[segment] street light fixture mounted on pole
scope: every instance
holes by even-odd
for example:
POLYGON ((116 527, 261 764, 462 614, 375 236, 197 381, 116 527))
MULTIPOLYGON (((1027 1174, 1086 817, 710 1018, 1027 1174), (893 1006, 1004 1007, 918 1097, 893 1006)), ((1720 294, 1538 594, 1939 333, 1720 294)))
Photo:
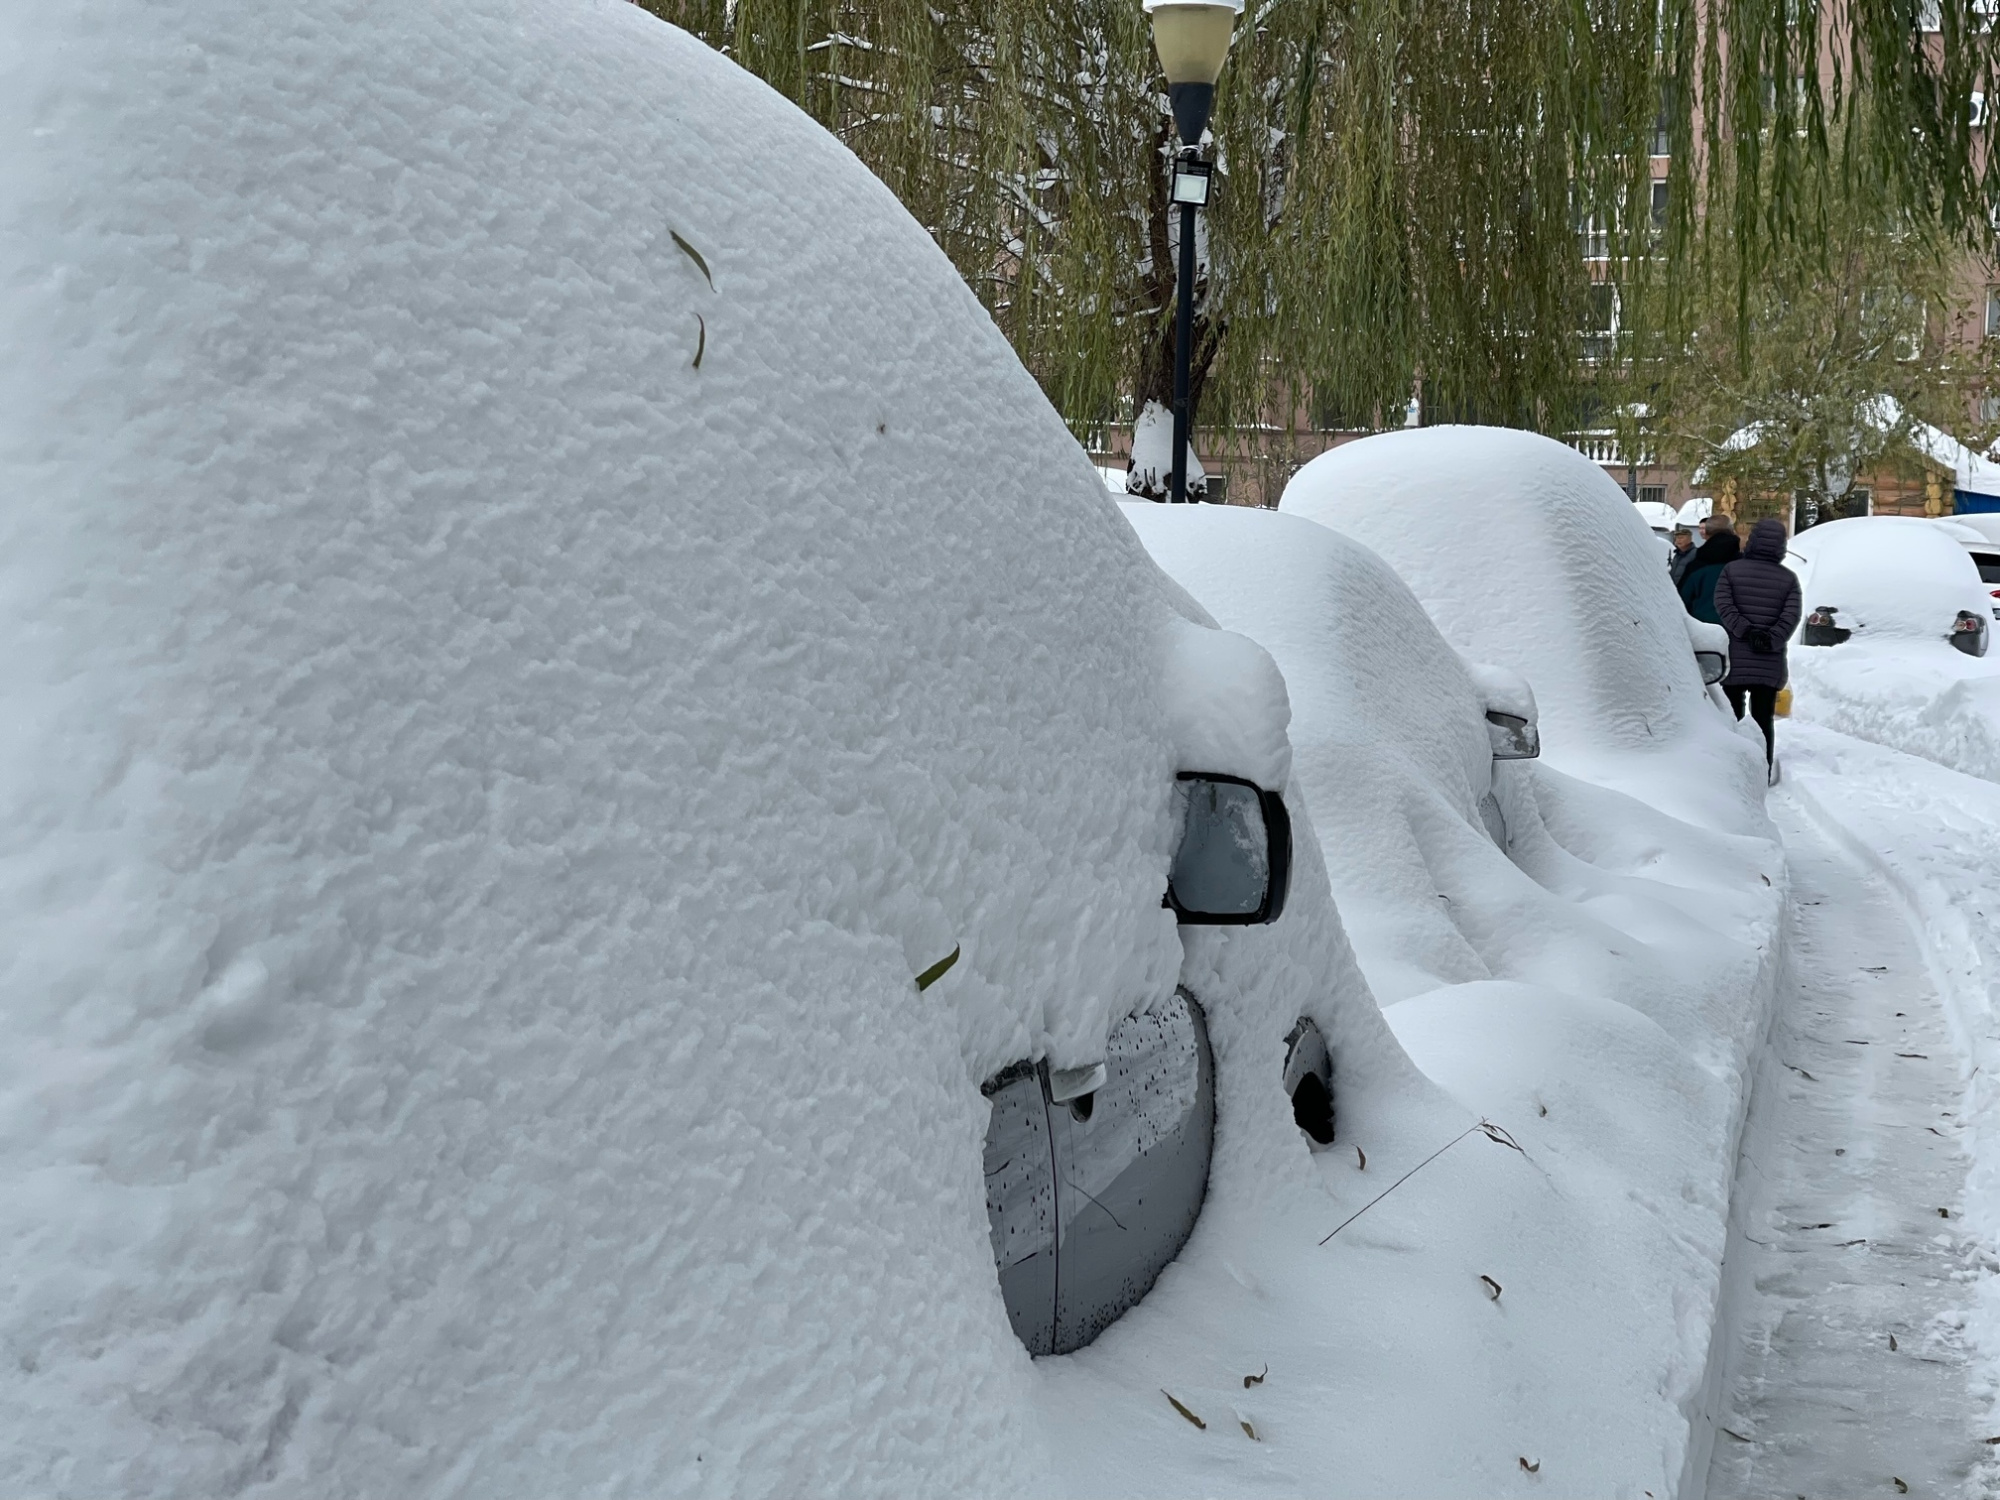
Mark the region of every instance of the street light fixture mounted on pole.
POLYGON ((1190 383, 1197 210, 1208 202, 1211 166, 1199 157, 1199 146, 1208 121, 1217 80, 1227 56, 1241 0, 1145 0, 1181 146, 1174 165, 1171 200, 1180 210, 1173 416, 1174 420, 1170 502, 1186 501, 1186 458, 1192 422, 1190 383))

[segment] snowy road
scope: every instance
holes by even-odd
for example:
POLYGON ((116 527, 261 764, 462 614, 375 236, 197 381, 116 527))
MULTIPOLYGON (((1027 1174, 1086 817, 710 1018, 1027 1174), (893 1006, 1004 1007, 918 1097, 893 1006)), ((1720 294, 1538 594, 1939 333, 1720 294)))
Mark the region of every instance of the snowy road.
POLYGON ((1930 765, 1913 773, 1907 756, 1814 730, 1792 740, 1789 786, 1771 805, 1787 841, 1793 884, 1792 958, 1746 1128, 1733 1205, 1722 1357, 1724 1381, 1708 1488, 1709 1497, 1990 1494, 1992 1448, 1983 1444, 1987 1383, 1967 1337, 1981 1278, 1962 1217, 1968 1175, 1962 1013, 1953 1014, 1933 975, 1951 971, 1932 950, 1935 924, 1911 919, 1924 906, 1893 887, 1886 864, 1917 850, 1968 850, 1961 809, 2000 790, 1930 765))

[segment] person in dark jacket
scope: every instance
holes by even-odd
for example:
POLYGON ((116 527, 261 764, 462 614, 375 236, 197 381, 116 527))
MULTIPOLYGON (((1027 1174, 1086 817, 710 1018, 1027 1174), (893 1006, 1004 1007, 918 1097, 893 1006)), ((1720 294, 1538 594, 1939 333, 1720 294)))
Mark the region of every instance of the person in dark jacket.
POLYGON ((1685 527, 1675 527, 1670 534, 1671 550, 1668 561, 1670 576, 1677 590, 1694 557, 1694 549, 1691 531, 1685 527))
POLYGON ((1721 567, 1713 591, 1714 608, 1731 640, 1729 670, 1722 684, 1738 719, 1743 718, 1746 696, 1752 717, 1764 734, 1767 751, 1767 777, 1775 770, 1773 714, 1778 692, 1787 682, 1786 644, 1802 613, 1799 580, 1784 564, 1786 533, 1782 522, 1769 517, 1756 523, 1742 557, 1721 567))
POLYGON ((1703 523, 1707 538, 1697 550, 1679 584, 1679 589, 1685 608, 1693 617, 1711 623, 1721 623, 1714 604, 1714 593, 1723 568, 1741 557, 1741 544, 1734 532, 1732 518, 1716 514, 1703 523))

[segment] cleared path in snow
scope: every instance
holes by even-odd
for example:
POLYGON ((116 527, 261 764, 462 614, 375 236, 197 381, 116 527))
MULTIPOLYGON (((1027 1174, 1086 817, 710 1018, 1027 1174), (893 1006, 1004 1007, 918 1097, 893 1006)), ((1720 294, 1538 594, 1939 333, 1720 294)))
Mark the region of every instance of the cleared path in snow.
POLYGON ((1951 1232, 1967 1171, 1953 1128, 1961 1094, 1958 1057, 1919 943, 1884 882, 1831 843, 1789 798, 1772 801, 1790 856, 1794 902, 1790 982, 1781 990, 1767 1057, 1760 1070, 1738 1170, 1729 1254, 1733 1330, 1708 1487, 1710 1499, 1964 1494, 1981 1456, 1962 1332, 1968 1298, 1951 1232))

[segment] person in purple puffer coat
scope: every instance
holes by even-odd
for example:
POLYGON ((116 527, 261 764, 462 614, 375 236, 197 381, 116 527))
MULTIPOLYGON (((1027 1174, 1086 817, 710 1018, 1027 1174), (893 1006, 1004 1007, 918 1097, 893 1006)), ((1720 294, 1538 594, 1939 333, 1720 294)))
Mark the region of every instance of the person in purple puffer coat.
POLYGON ((1775 780, 1774 715, 1777 694, 1787 681, 1786 644, 1801 615, 1801 593, 1797 577, 1784 564, 1787 534, 1783 523, 1773 517, 1757 521, 1741 557, 1723 567, 1715 588, 1715 609, 1731 641, 1729 670, 1722 684, 1738 720, 1744 716, 1746 696, 1751 715, 1763 732, 1766 743, 1768 779, 1775 780))

